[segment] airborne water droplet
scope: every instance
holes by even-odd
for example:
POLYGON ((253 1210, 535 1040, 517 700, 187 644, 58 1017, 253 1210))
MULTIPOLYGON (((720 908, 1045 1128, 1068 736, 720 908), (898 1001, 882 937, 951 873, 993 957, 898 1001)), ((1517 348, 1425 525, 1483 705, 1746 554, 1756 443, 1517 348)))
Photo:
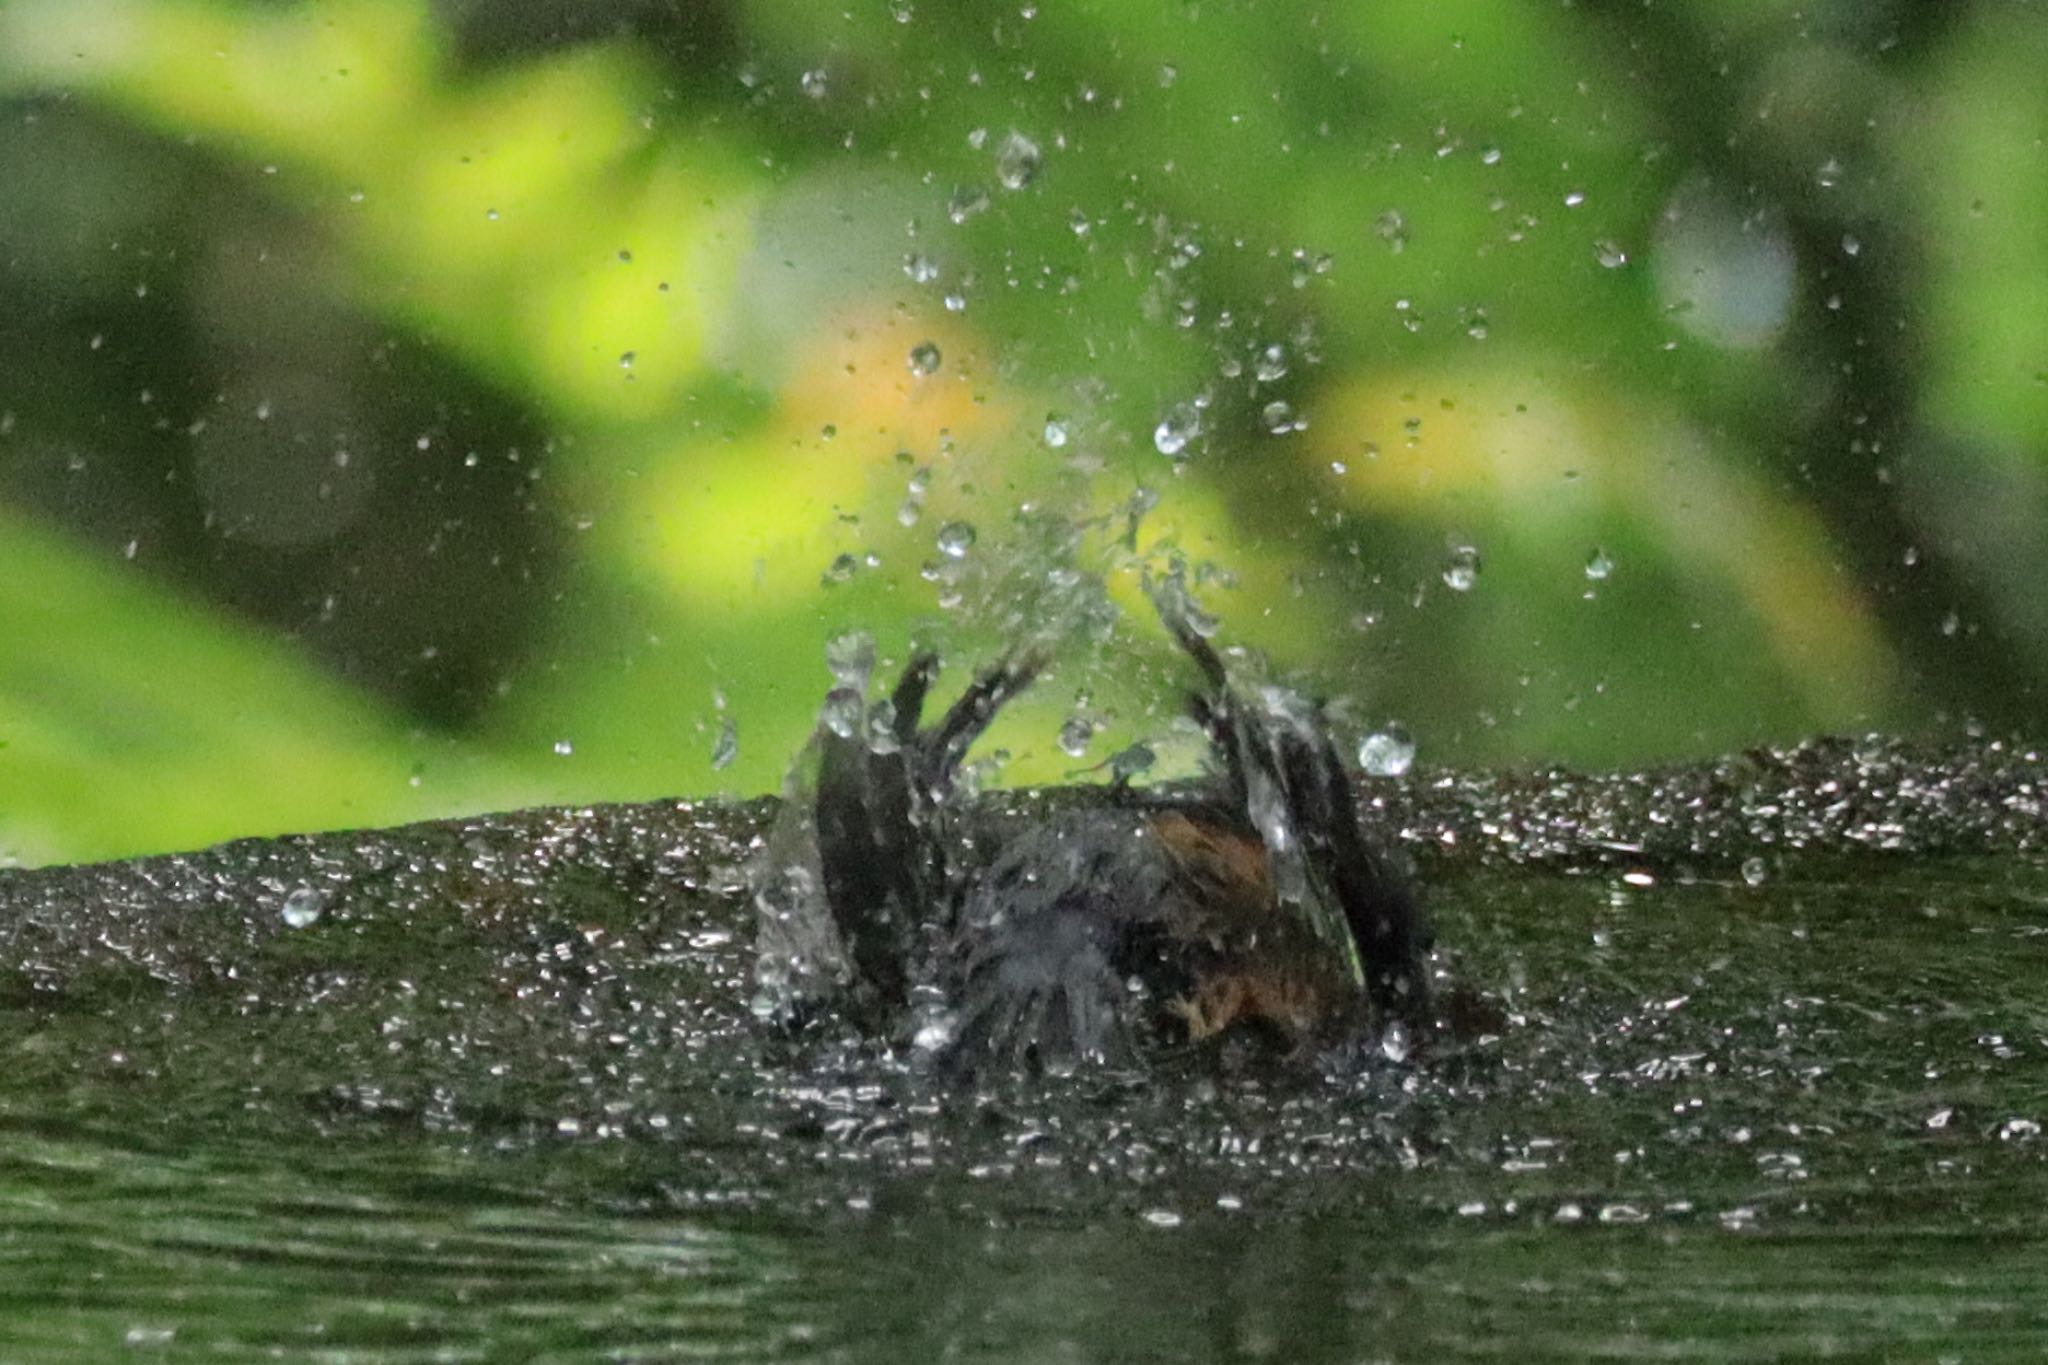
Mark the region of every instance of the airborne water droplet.
POLYGON ((1172 408, 1154 429, 1153 443, 1160 454, 1177 459, 1184 456, 1191 441, 1201 433, 1200 410, 1192 403, 1181 403, 1172 408))
POLYGON ((1266 430, 1273 435, 1285 435, 1307 428, 1307 420, 1298 416, 1290 404, 1283 400, 1277 400, 1268 404, 1262 409, 1261 418, 1266 430))
POLYGON ((937 548, 949 558, 958 559, 964 558, 976 541, 976 530, 970 523, 954 521, 944 524, 939 530, 936 540, 937 548))
POLYGON ((1471 590, 1476 584, 1480 567, 1480 556, 1476 548, 1467 544, 1453 547, 1442 574, 1442 581, 1454 591, 1463 592, 1471 590))
POLYGON ((1261 382, 1272 383, 1285 376, 1289 367, 1286 347, 1278 342, 1262 347, 1257 356, 1254 367, 1255 378, 1261 382))
POLYGON ((986 210, 990 203, 988 193, 979 186, 963 186, 956 190, 949 201, 947 211, 949 220, 956 225, 964 224, 968 219, 986 210))
POLYGON ((1012 131, 1005 137, 996 154, 996 171, 999 182, 1008 190, 1020 190, 1029 185, 1042 165, 1043 152, 1037 143, 1020 132, 1012 131))
POLYGON ((1408 227, 1404 216, 1398 209, 1389 209, 1378 216, 1374 223, 1374 231, 1379 238, 1386 243, 1390 252, 1397 254, 1404 250, 1408 240, 1408 227))
POLYGON ((848 631, 832 638, 825 646, 825 659, 829 671, 840 686, 864 691, 875 662, 875 646, 873 638, 866 631, 848 631))
POLYGON ((730 766, 737 756, 739 748, 735 718, 726 715, 722 721, 720 732, 714 744, 711 759, 712 769, 721 771, 730 766))
POLYGON ((1380 1051, 1387 1059, 1398 1063, 1407 1060, 1412 1051, 1412 1040, 1407 1026, 1398 1018, 1389 1022, 1379 1044, 1380 1051))
POLYGON ((1380 777, 1397 777, 1409 772, 1416 754, 1416 745, 1402 724, 1391 722, 1365 737, 1358 748, 1358 761, 1362 770, 1369 775, 1380 777))
POLYGON ((1126 782, 1149 771, 1156 761, 1156 752, 1143 742, 1133 744, 1113 755, 1110 761, 1110 770, 1113 781, 1126 782))
POLYGON ((820 711, 820 723, 833 734, 841 738, 851 738, 858 732, 864 712, 862 693, 850 687, 835 687, 828 693, 820 711))

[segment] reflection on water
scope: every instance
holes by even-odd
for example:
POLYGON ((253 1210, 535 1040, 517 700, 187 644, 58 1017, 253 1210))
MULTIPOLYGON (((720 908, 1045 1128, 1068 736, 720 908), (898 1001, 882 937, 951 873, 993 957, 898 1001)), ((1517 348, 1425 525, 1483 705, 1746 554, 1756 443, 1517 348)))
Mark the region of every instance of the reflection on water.
POLYGON ((1567 1357, 2010 1354, 2035 1347, 2048 1323, 2037 1271, 2048 1248, 2048 1013, 2048 867, 2024 847, 1907 859, 1829 847, 1705 850, 1691 867, 1591 840, 1581 859, 1442 858, 1429 875, 1443 941, 1511 1018, 1505 1033, 1418 1066, 1350 1063, 1323 1080, 1256 1078, 1192 1056, 1161 1070, 948 1093, 853 1038, 776 1044, 747 1021, 748 946, 737 873, 760 812, 549 813, 373 836, 342 836, 0 880, 0 1358, 100 1360, 119 1355, 337 1360, 742 1357, 1058 1359, 1567 1357), (295 928, 285 908, 310 887, 324 910, 295 928))

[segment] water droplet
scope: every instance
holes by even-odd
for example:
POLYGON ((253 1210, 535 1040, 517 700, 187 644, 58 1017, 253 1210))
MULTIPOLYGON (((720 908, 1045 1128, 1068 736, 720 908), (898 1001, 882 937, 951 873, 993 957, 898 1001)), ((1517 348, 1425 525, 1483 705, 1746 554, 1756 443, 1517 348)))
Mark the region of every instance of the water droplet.
POLYGON ((904 272, 913 283, 926 284, 934 282, 939 276, 940 272, 938 265, 928 257, 921 253, 912 253, 904 259, 904 272))
POLYGON ((1862 243, 1855 234, 1845 233, 1841 240, 1841 248, 1844 254, 1854 258, 1860 254, 1862 243))
POLYGON ((1586 193, 1581 190, 1567 191, 1563 198, 1563 202, 1567 208, 1575 208, 1583 205, 1586 200, 1586 193))
POLYGON ((1412 1051, 1412 1041, 1407 1027, 1401 1020, 1395 1019, 1388 1024, 1380 1039, 1379 1049, 1386 1058, 1397 1063, 1406 1060, 1412 1051))
POLYGON ((907 528, 915 525, 922 515, 922 504, 916 497, 908 497, 899 506, 896 516, 899 525, 907 528))
POLYGON ((1093 723, 1085 717, 1070 717, 1063 725, 1058 736, 1059 747, 1070 757, 1079 758, 1084 754, 1092 740, 1095 730, 1093 723))
POLYGON ((305 929, 318 921, 326 907, 326 897, 320 890, 302 885, 290 892, 282 902, 281 913, 284 924, 293 929, 305 929))
POLYGON ((937 547, 946 556, 953 559, 963 559, 976 541, 976 530, 970 523, 956 521, 946 523, 940 528, 936 540, 937 547))
POLYGON ((1048 414, 1043 430, 1043 440, 1049 448, 1058 449, 1065 447, 1069 439, 1069 429, 1066 421, 1054 415, 1048 414))
POLYGON ((828 81, 826 71, 820 67, 803 71, 800 78, 800 86, 804 94, 813 100, 822 100, 828 92, 828 81))
POLYGON ((1498 165, 1502 158, 1502 153, 1499 147, 1491 145, 1486 145, 1479 150, 1479 159, 1483 165, 1489 166, 1498 165))
POLYGON ((1753 855, 1742 862, 1740 872, 1743 880, 1747 885, 1754 887, 1762 885, 1768 877, 1768 869, 1763 857, 1753 855))
POLYGON ((896 708, 893 699, 882 698, 869 708, 867 746, 873 754, 893 754, 901 751, 902 743, 896 731, 896 708))
POLYGON ((958 1018, 952 1011, 941 1008, 930 1008, 919 1016, 913 1034, 912 1045, 916 1050, 926 1053, 939 1053, 951 1047, 958 1034, 958 1018))
POLYGON ((1333 268, 1334 260, 1328 253, 1311 253, 1298 247, 1291 253, 1290 284, 1294 289, 1303 289, 1316 276, 1327 274, 1333 268))
POLYGON ((1358 760, 1361 769, 1369 775, 1380 777, 1399 777, 1410 771, 1416 754, 1416 745, 1404 726, 1397 722, 1392 722, 1365 736, 1359 745, 1358 760))
POLYGON ((865 710, 862 693, 850 687, 840 686, 829 691, 821 707, 819 719, 822 726, 838 737, 849 739, 858 733, 865 710))
POLYGON ((1110 770, 1113 781, 1126 782, 1149 771, 1156 761, 1156 752, 1143 742, 1133 744, 1113 755, 1110 761, 1110 770))
POLYGON ((1183 1221, 1181 1215, 1169 1209, 1160 1208, 1147 1211, 1141 1215, 1146 1223, 1154 1228, 1170 1230, 1180 1227, 1183 1221))
POLYGON ((1288 355, 1285 345, 1278 343, 1265 345, 1258 353, 1254 367, 1255 378, 1261 382, 1272 383, 1284 377, 1288 372, 1288 355))
POLYGON ((1480 568, 1480 555, 1475 547, 1467 545, 1453 547, 1448 557, 1442 575, 1443 582, 1454 591, 1468 592, 1476 585, 1480 568))
POLYGON ((1010 131, 999 145, 996 156, 996 172, 999 183, 1008 190, 1021 190, 1030 184, 1040 169, 1043 159, 1042 151, 1037 143, 1020 132, 1010 131))
POLYGON ((1262 410, 1261 417, 1266 430, 1273 435, 1285 435, 1307 428, 1307 421, 1297 415, 1291 404, 1283 400, 1277 400, 1266 405, 1262 410))
POLYGON ((1160 454, 1177 459, 1184 456, 1191 441, 1199 435, 1201 430, 1201 417, 1199 408, 1192 402, 1177 405, 1158 423, 1153 436, 1153 443, 1160 454))
POLYGON ((949 220, 956 225, 963 224, 989 207, 990 201, 987 191, 979 186, 964 186, 955 190, 948 203, 947 212, 949 220))
POLYGON ((573 755, 574 750, 573 741, 564 738, 555 740, 552 747, 553 751, 556 755, 565 757, 573 755))
POLYGON ((1586 577, 1590 580, 1598 581, 1607 579, 1613 571, 1614 565, 1609 555, 1601 548, 1596 547, 1591 553, 1585 564, 1584 571, 1586 577))
POLYGON ((711 765, 714 770, 722 771, 732 764, 739 752, 739 746, 735 719, 729 715, 723 718, 720 731, 714 743, 711 758, 711 765))
POLYGON ((908 356, 909 367, 913 374, 920 377, 927 377, 933 374, 939 369, 942 358, 940 348, 932 341, 924 341, 913 347, 908 356))
POLYGON ((1386 243, 1391 253, 1398 254, 1404 250, 1408 240, 1408 226, 1404 216, 1398 209, 1388 209, 1376 218, 1373 226, 1376 235, 1386 243))
POLYGON ((825 659, 829 671, 839 686, 863 692, 875 664, 875 642, 867 632, 855 630, 843 633, 830 639, 825 646, 825 659))
POLYGON ((1179 70, 1174 64, 1162 64, 1158 71, 1157 76, 1158 83, 1161 88, 1170 88, 1177 82, 1179 75, 1179 70))
POLYGON ((1609 239, 1598 239, 1593 243, 1596 261, 1604 268, 1615 269, 1625 266, 1628 262, 1626 251, 1617 243, 1609 239))
POLYGON ((1816 182, 1822 189, 1834 189, 1841 183, 1844 171, 1843 165, 1838 159, 1830 157, 1816 169, 1816 182))
POLYGON ((829 585, 847 582, 853 577, 859 566, 857 558, 852 553, 840 553, 832 562, 821 576, 821 583, 829 585))

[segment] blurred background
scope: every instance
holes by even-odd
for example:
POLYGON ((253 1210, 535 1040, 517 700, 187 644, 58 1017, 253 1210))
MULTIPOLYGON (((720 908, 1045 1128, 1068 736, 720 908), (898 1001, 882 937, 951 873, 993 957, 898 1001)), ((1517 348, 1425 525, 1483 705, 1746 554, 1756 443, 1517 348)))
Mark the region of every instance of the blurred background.
POLYGON ((1628 766, 1835 731, 2040 733, 2048 620, 2048 6, 2011 0, 1699 0, 1517 4, 799 0, 7 0, 0 4, 0 859, 35 864, 527 804, 773 791, 827 689, 826 642, 867 630, 885 671, 917 641, 945 651, 951 684, 1006 645, 1055 642, 1059 665, 988 745, 996 781, 1074 779, 1134 742, 1172 746, 1181 673, 1142 604, 1143 578, 1178 575, 1255 667, 1322 693, 1369 764, 1628 766))

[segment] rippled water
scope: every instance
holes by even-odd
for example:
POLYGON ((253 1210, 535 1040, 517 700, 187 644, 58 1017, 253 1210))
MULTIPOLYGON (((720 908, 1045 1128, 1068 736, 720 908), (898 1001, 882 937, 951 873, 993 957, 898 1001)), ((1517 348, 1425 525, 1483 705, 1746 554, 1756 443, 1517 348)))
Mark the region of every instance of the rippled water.
POLYGON ((1064 1359, 1569 1357, 2032 1356, 2047 1333, 2048 897, 2038 758, 1998 752, 1915 756, 1842 747, 1622 779, 1420 779, 1378 795, 1416 846, 1455 971, 1506 1008, 1505 1033, 1410 1067, 1382 1062, 1335 1077, 1271 1076, 1192 1055, 1154 1070, 950 1093, 850 1038, 790 1047, 746 1022, 750 954, 738 872, 764 811, 671 805, 519 815, 365 835, 248 843, 185 858, 0 875, 0 1358, 101 1360, 117 1354, 338 1360, 739 1357, 1064 1359))

